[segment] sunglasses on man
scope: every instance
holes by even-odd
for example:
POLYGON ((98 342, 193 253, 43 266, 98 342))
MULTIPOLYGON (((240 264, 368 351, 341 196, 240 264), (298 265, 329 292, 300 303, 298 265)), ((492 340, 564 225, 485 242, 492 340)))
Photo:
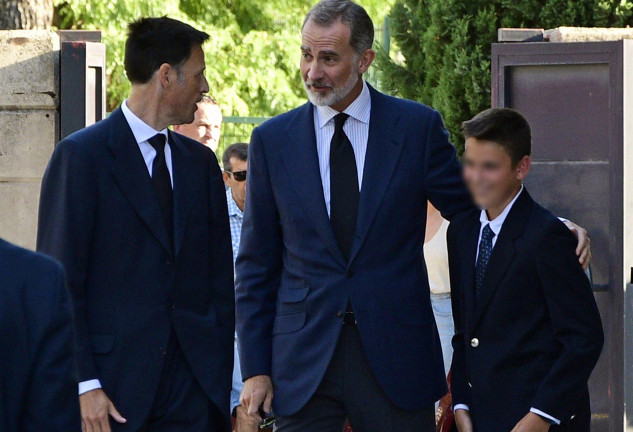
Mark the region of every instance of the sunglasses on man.
POLYGON ((241 171, 233 172, 229 170, 224 170, 224 172, 225 172, 231 176, 232 176, 235 181, 242 182, 246 180, 247 175, 247 171, 241 171))

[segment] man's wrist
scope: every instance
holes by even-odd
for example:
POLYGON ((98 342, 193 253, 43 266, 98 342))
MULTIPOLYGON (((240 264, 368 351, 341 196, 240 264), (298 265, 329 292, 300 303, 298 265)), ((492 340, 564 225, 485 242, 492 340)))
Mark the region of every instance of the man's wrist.
POLYGON ((90 380, 83 381, 78 384, 78 395, 82 396, 81 395, 90 391, 103 388, 99 380, 97 379, 92 379, 90 380))

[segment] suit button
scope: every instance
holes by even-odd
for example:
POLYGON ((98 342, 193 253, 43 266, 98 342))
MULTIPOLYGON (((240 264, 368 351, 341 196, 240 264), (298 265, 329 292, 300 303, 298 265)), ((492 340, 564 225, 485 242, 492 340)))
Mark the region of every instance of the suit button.
POLYGON ((174 263, 173 262, 172 260, 168 260, 164 263, 168 266, 170 266, 174 263))
POLYGON ((176 306, 173 302, 170 307, 171 307, 172 310, 176 309, 176 306))
POLYGON ((166 349, 164 347, 160 347, 159 350, 160 355, 165 356, 166 354, 166 349))
POLYGON ((474 349, 475 348, 479 346, 479 340, 477 338, 473 338, 472 340, 471 338, 471 345, 474 349))
POLYGON ((347 270, 346 274, 346 278, 348 278, 348 279, 353 277, 354 276, 354 272, 350 270, 347 270))

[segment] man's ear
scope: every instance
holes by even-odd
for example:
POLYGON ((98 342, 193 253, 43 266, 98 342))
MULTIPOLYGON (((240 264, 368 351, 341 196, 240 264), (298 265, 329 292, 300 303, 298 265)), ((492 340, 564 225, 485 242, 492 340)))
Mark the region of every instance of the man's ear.
POLYGON ((369 68, 373 62, 376 56, 375 52, 371 49, 367 49, 360 57, 358 62, 359 72, 362 74, 366 72, 369 68))
POLYGON ((531 165, 531 159, 529 155, 525 155, 519 162, 516 169, 517 173, 517 179, 523 181, 525 178, 529 172, 531 165))
POLYGON ((222 177, 224 182, 227 187, 230 187, 229 182, 229 176, 227 172, 222 171, 222 177))
POLYGON ((160 64, 161 65, 156 73, 158 79, 162 87, 168 87, 174 79, 174 69, 167 63, 160 64))

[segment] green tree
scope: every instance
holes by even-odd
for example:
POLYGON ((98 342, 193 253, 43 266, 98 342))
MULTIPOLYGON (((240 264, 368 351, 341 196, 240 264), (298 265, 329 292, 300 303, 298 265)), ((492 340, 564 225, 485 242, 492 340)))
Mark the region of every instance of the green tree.
MULTIPOLYGON (((129 92, 129 83, 125 76, 123 58, 127 23, 143 16, 159 16, 166 15, 181 20, 209 33, 211 37, 204 47, 206 56, 210 92, 220 103, 225 115, 238 116, 273 116, 301 104, 305 99, 298 66, 300 55, 300 30, 303 18, 315 0, 191 0, 57 0, 57 26, 66 29, 100 29, 107 47, 107 104, 109 112, 118 106, 129 92)), ((382 21, 392 4, 392 0, 360 0, 377 23, 382 21)))
POLYGON ((390 13, 392 36, 399 49, 399 58, 389 58, 384 52, 379 56, 384 88, 394 94, 430 105, 442 113, 453 142, 461 153, 463 146, 460 130, 461 122, 490 107, 490 87, 491 43, 497 41, 497 28, 553 28, 561 26, 623 26, 631 23, 633 2, 628 0, 526 0, 518 2, 514 0, 397 0, 390 13))

